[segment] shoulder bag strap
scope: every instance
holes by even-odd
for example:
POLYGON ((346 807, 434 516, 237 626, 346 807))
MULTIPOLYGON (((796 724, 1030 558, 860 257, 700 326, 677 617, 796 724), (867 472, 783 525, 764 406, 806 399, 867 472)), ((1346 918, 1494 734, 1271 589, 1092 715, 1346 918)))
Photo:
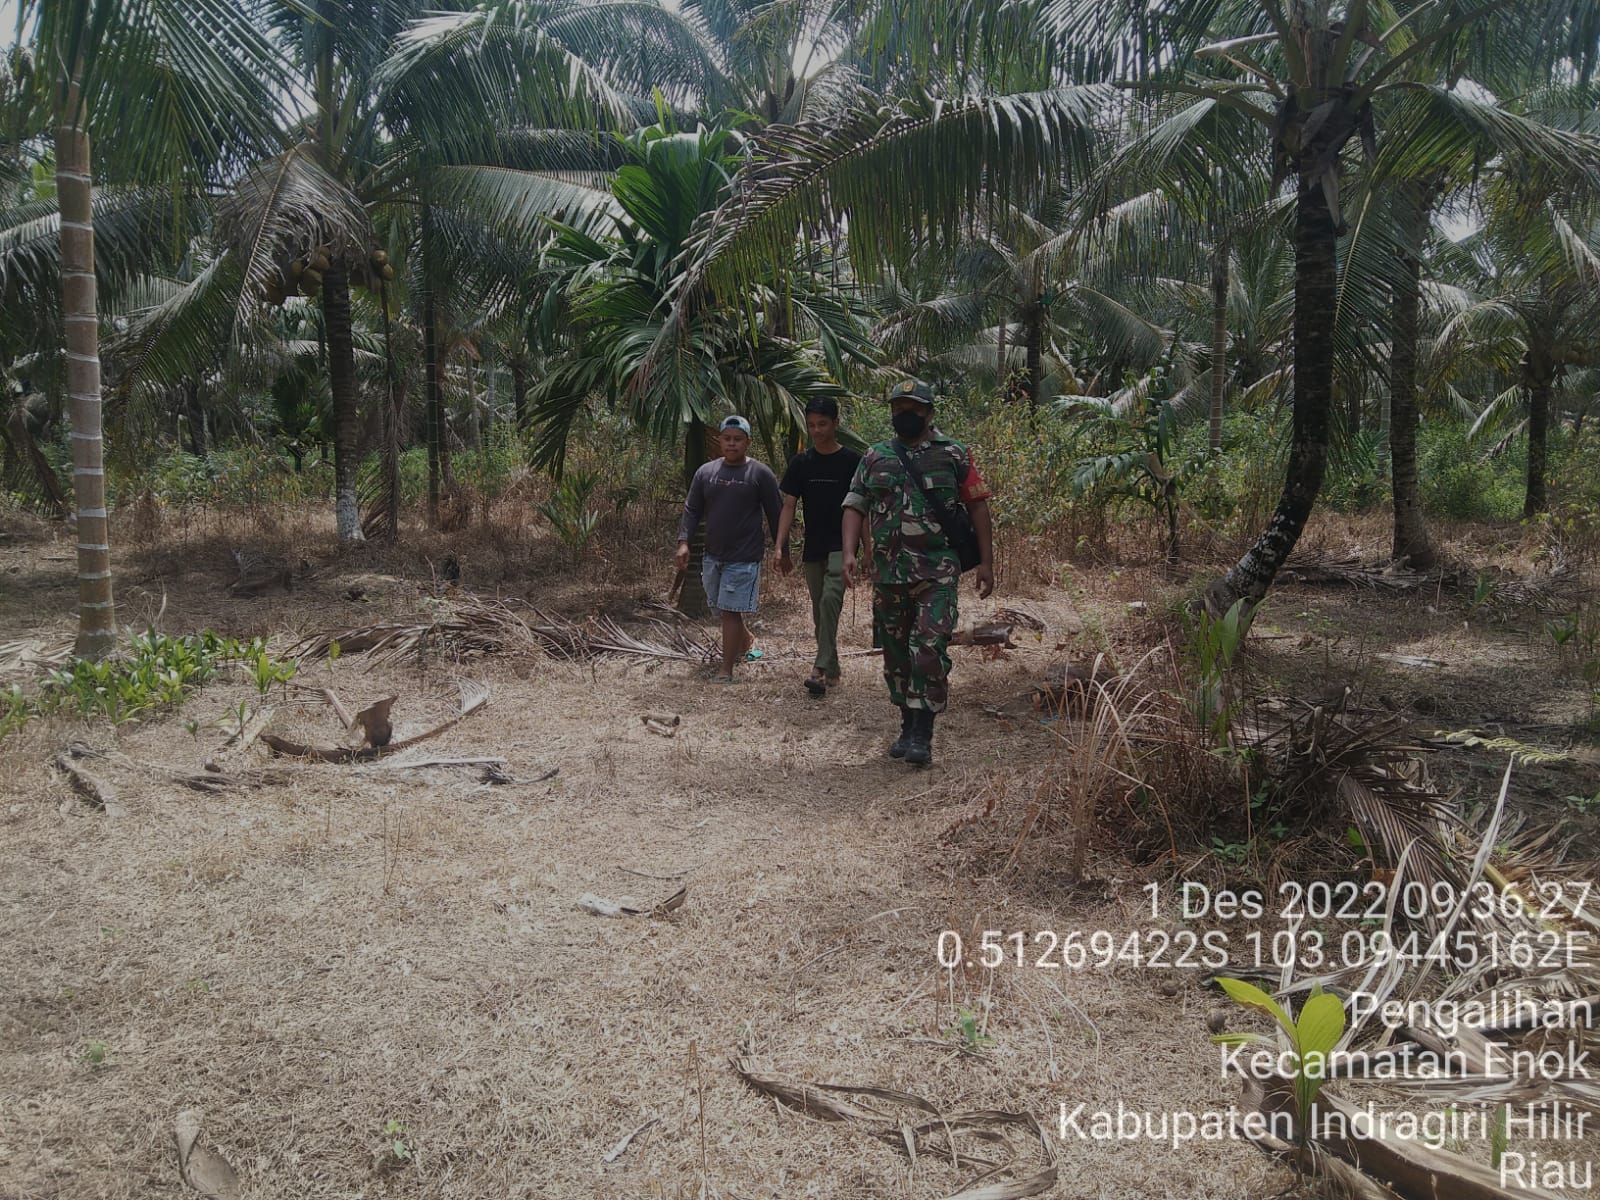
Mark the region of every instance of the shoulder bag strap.
POLYGON ((942 530, 949 531, 949 514, 945 506, 933 491, 929 489, 921 472, 908 456, 905 447, 895 438, 891 443, 891 447, 913 481, 929 502, 940 525, 942 530))

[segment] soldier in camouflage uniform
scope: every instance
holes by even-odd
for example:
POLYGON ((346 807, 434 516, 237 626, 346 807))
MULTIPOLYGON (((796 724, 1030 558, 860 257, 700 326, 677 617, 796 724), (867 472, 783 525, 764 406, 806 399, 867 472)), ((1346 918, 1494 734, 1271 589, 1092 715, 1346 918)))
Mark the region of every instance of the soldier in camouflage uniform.
MULTIPOLYGON (((961 573, 958 555, 945 539, 928 500, 906 470, 890 443, 871 446, 857 469, 844 505, 844 576, 852 587, 859 571, 855 551, 863 521, 870 531, 874 574, 873 611, 875 638, 884 655, 884 672, 891 697, 902 713, 901 729, 888 754, 919 766, 931 761, 934 717, 947 706, 949 661, 947 646, 957 622, 957 587, 961 573)), ((980 543, 981 563, 975 570, 979 597, 987 597, 993 590, 992 528, 988 505, 989 492, 966 447, 938 433, 931 424, 935 394, 929 384, 908 379, 888 392, 897 441, 947 509, 959 502, 967 506, 980 543)))

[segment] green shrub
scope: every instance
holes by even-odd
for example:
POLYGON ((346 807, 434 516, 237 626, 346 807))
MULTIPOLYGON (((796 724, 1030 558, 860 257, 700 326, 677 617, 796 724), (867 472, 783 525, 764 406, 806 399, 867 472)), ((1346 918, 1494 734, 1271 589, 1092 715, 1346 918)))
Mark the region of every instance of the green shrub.
POLYGON ((1483 446, 1467 442, 1467 427, 1459 421, 1427 422, 1418 433, 1419 486, 1425 512, 1462 519, 1482 521, 1511 520, 1520 516, 1525 492, 1526 444, 1518 440, 1499 455, 1488 457, 1483 446))
MULTIPOLYGON (((1186 485, 1185 499, 1195 512, 1232 534, 1251 534, 1264 525, 1280 494, 1286 469, 1290 420, 1287 411, 1233 411, 1225 414, 1221 450, 1202 464, 1186 485)), ((1208 426, 1202 421, 1186 425, 1180 437, 1180 454, 1198 457, 1208 443, 1208 426)))
POLYGON ((1319 501, 1322 506, 1337 512, 1358 513, 1389 505, 1391 501, 1391 465, 1386 434, 1376 430, 1364 429, 1351 436, 1332 454, 1319 501))
POLYGON ((191 692, 213 678, 225 663, 242 663, 263 695, 273 683, 288 682, 296 668, 272 657, 261 639, 244 642, 207 632, 177 638, 152 632, 130 638, 125 653, 101 661, 75 660, 64 667, 49 671, 36 694, 29 696, 16 684, 0 696, 0 738, 22 728, 31 718, 65 713, 100 714, 118 723, 149 710, 177 706, 191 692))
POLYGON ((254 507, 332 499, 333 471, 309 459, 303 471, 296 473, 289 459, 261 446, 235 446, 198 456, 184 450, 171 450, 143 463, 114 465, 108 477, 113 505, 124 502, 147 489, 161 503, 172 507, 201 504, 225 507, 254 507))

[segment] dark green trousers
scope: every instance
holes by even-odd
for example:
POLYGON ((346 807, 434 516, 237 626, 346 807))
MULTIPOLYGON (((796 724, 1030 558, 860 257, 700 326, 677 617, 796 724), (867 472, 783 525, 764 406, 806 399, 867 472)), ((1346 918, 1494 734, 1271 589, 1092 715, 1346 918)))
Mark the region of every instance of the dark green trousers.
POLYGON ((957 584, 921 580, 910 584, 876 584, 874 588, 874 625, 884 656, 884 673, 890 694, 897 706, 941 712, 947 707, 950 663, 947 647, 957 623, 957 584))
POLYGON ((837 631, 845 593, 845 587, 842 569, 842 552, 832 552, 826 560, 806 562, 802 564, 812 604, 812 613, 817 649, 814 665, 827 677, 836 678, 841 674, 837 648, 837 631))

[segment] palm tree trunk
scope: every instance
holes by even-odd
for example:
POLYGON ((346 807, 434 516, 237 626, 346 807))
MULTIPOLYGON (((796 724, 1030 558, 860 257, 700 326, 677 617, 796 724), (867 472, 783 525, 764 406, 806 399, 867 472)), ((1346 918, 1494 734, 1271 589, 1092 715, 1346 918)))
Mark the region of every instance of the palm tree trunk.
POLYGON ((520 355, 511 360, 510 364, 512 381, 513 407, 516 425, 519 430, 525 429, 527 421, 527 398, 528 384, 526 368, 520 355))
POLYGON ((1299 152, 1295 240, 1295 271, 1293 431, 1285 483, 1271 521, 1239 562, 1208 589, 1204 602, 1211 614, 1220 616, 1241 598, 1251 607, 1260 601, 1296 544, 1308 520, 1323 481, 1327 463, 1334 363, 1333 318, 1337 296, 1337 231, 1320 178, 1326 143, 1319 137, 1299 152))
POLYGON ((1033 408, 1037 408, 1040 402, 1042 381, 1042 351, 1044 318, 1045 310, 1043 304, 1036 300, 1028 305, 1025 311, 1026 386, 1028 399, 1033 408))
POLYGON ((191 378, 184 381, 184 416, 187 423, 191 451, 197 457, 203 457, 207 454, 208 442, 204 409, 200 402, 198 382, 191 378))
POLYGON ((1536 366, 1529 383, 1528 455, 1524 518, 1528 519, 1548 509, 1546 482, 1547 443, 1553 383, 1551 373, 1536 366))
POLYGON ((401 499, 400 484, 400 460, 402 441, 404 395, 397 382, 387 284, 380 275, 378 282, 383 321, 387 407, 383 456, 384 486, 387 509, 384 524, 385 538, 392 543, 398 541, 398 522, 401 499))
POLYGON ((348 271, 342 256, 336 256, 325 273, 322 288, 322 300, 327 331, 328 366, 334 421, 335 510, 338 540, 343 544, 363 541, 357 490, 360 445, 359 393, 355 370, 352 324, 348 271))
POLYGON ((526 429, 528 425, 528 366, 522 359, 522 355, 518 354, 510 363, 510 407, 517 416, 517 429, 526 429))
POLYGON ((1427 569, 1435 565, 1436 556, 1429 539, 1420 502, 1416 455, 1418 419, 1416 373, 1418 329, 1421 289, 1421 250, 1426 231, 1427 211, 1409 189, 1404 189, 1401 200, 1407 225, 1401 273, 1394 286, 1391 337, 1389 417, 1389 439, 1393 501, 1393 558, 1408 560, 1414 568, 1427 569))
POLYGON ((431 287, 425 286, 423 313, 423 328, 426 399, 426 416, 425 421, 428 464, 428 508, 430 523, 438 524, 441 484, 441 464, 443 449, 443 418, 438 355, 436 315, 431 287))
POLYGON ((61 270, 76 521, 79 626, 74 651, 79 657, 98 660, 113 650, 116 636, 105 481, 91 172, 91 147, 85 124, 88 116, 75 80, 68 89, 55 132, 56 181, 60 219, 61 270))
POLYGON ((1227 305, 1230 287, 1229 247, 1225 236, 1219 240, 1214 252, 1212 267, 1212 288, 1213 316, 1211 364, 1212 380, 1208 436, 1208 444, 1212 454, 1220 451, 1222 441, 1224 408, 1228 381, 1227 362, 1227 305))

